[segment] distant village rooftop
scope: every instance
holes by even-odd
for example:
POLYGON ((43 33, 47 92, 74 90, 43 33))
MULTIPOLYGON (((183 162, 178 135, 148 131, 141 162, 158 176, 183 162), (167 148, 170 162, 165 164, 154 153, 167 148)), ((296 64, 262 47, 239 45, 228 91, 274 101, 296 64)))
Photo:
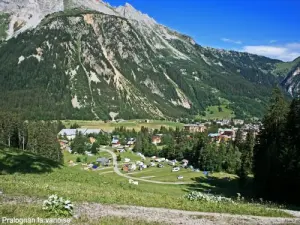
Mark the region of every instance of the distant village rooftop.
POLYGON ((82 128, 78 129, 63 129, 57 134, 63 136, 65 136, 66 135, 69 140, 71 140, 75 138, 77 132, 78 134, 79 132, 83 134, 83 135, 94 134, 104 133, 105 132, 101 129, 93 129, 82 128))

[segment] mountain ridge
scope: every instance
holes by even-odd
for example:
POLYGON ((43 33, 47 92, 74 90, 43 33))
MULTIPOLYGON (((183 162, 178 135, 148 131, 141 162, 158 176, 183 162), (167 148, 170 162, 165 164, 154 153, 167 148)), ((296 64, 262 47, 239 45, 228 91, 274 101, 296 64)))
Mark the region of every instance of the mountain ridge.
MULTIPOLYGON (((261 56, 232 51, 219 50, 198 45, 193 39, 186 35, 181 34, 151 20, 135 20, 118 15, 112 15, 97 11, 83 9, 75 4, 68 10, 56 12, 47 16, 34 28, 21 32, 15 37, 10 39, 0 47, 0 59, 3 63, 0 67, 0 86, 3 91, 4 98, 0 103, 0 108, 18 112, 23 110, 26 117, 33 118, 37 117, 51 119, 57 118, 78 119, 108 119, 111 112, 119 113, 121 118, 150 118, 183 117, 209 113, 204 110, 211 105, 219 105, 225 101, 227 106, 235 111, 236 116, 241 117, 261 116, 267 103, 271 88, 277 85, 285 78, 285 74, 275 74, 276 65, 282 62, 261 56), (24 103, 31 105, 32 111, 24 103)), ((120 12, 127 11, 123 8, 118 8, 120 12)))

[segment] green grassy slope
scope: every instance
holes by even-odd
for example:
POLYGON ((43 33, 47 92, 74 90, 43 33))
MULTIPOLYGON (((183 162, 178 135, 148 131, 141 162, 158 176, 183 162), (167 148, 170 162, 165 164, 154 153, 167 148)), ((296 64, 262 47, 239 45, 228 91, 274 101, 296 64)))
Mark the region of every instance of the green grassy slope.
MULTIPOLYGON (((172 185, 160 185, 140 182, 138 186, 133 186, 129 184, 127 179, 122 178, 112 174, 99 175, 100 172, 94 171, 84 171, 81 166, 74 167, 70 167, 66 165, 60 168, 53 167, 52 172, 38 173, 29 170, 27 173, 20 173, 17 169, 14 173, 13 168, 19 168, 18 164, 25 163, 22 161, 17 161, 13 162, 7 157, 8 151, 1 150, 1 163, 7 165, 14 165, 12 170, 8 170, 2 171, 0 188, 7 195, 34 196, 44 198, 54 193, 77 202, 97 202, 105 204, 126 204, 153 207, 159 207, 197 211, 218 212, 224 212, 236 214, 246 214, 268 216, 288 216, 284 213, 276 210, 267 210, 265 206, 246 203, 239 203, 236 205, 225 203, 219 204, 207 202, 195 202, 189 201, 183 197, 188 191, 197 189, 202 185, 190 186, 184 185, 180 186, 172 185)), ((27 155, 34 161, 37 159, 35 155, 27 155)))

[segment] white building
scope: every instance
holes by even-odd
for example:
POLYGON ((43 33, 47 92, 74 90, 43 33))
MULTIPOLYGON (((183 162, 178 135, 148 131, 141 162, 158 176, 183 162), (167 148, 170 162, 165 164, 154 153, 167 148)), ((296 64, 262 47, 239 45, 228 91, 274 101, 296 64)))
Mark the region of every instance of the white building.
POLYGON ((95 134, 104 133, 104 131, 100 129, 93 129, 82 128, 78 129, 63 129, 57 134, 60 136, 66 136, 68 140, 72 140, 76 137, 76 133, 80 133, 84 135, 95 134))

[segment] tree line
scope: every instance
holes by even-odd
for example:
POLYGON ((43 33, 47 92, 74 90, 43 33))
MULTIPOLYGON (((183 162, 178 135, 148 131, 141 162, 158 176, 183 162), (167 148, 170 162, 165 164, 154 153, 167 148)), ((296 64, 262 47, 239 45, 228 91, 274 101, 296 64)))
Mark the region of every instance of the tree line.
POLYGON ((34 153, 46 158, 51 159, 62 164, 63 160, 63 155, 60 149, 59 143, 57 139, 57 134, 59 130, 64 126, 60 121, 55 122, 45 121, 27 121, 22 119, 18 115, 4 112, 0 112, 0 148, 13 148, 34 153))

